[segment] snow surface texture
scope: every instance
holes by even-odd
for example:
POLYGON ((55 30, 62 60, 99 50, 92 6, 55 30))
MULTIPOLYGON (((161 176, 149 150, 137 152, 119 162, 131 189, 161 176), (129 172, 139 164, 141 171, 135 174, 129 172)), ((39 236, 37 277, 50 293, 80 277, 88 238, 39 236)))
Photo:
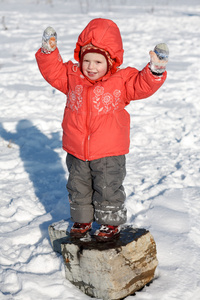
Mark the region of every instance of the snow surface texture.
POLYGON ((1 45, 0 68, 0 111, 0 179, 1 189, 0 212, 0 299, 35 300, 48 300, 53 299, 66 300, 83 300, 90 299, 65 279, 63 258, 52 251, 48 234, 48 225, 63 219, 69 219, 69 208, 66 188, 67 173, 65 165, 65 154, 61 147, 61 124, 65 103, 65 96, 48 85, 41 77, 34 56, 41 44, 42 34, 46 26, 54 26, 58 35, 58 46, 64 61, 73 59, 73 51, 78 35, 90 20, 97 17, 111 18, 117 23, 121 31, 125 50, 124 67, 131 65, 141 70, 149 60, 149 52, 157 43, 164 42, 168 44, 170 51, 167 81, 157 93, 148 99, 131 103, 127 109, 131 115, 131 143, 130 152, 127 156, 127 174, 125 185, 127 196, 128 224, 150 230, 157 244, 159 266, 156 273, 156 280, 134 296, 128 296, 126 300, 174 300, 200 300, 200 220, 199 216, 200 206, 200 131, 199 127, 200 109, 200 71, 199 67, 200 53, 199 33, 200 23, 200 1, 144 0, 137 1, 125 0, 106 1, 94 0, 18 0, 0 0, 1 14, 0 35, 1 45))

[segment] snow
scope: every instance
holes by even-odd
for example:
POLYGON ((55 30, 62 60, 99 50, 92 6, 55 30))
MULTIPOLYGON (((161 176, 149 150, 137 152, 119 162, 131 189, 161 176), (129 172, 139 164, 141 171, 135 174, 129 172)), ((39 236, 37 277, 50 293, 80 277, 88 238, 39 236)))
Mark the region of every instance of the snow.
POLYGON ((121 31, 125 50, 124 67, 129 65, 141 69, 149 60, 149 52, 157 43, 166 42, 170 50, 170 58, 168 66, 168 78, 163 87, 154 95, 148 99, 131 103, 127 109, 131 115, 131 143, 130 152, 127 156, 127 176, 124 183, 127 196, 128 224, 149 229, 156 240, 159 264, 154 282, 132 296, 128 296, 126 300, 173 300, 200 300, 200 262, 199 258, 200 238, 200 160, 199 149, 200 145, 199 120, 200 70, 199 66, 200 50, 199 38, 200 18, 200 4, 198 0, 183 1, 163 0, 142 0, 138 1, 124 0, 97 1, 93 0, 18 0, 0 0, 1 14, 0 34, 1 46, 0 69, 0 95, 1 99, 0 132, 0 183, 1 187, 0 218, 0 299, 33 300, 65 299, 70 300, 80 300, 93 299, 85 295, 65 279, 63 258, 52 250, 48 234, 48 225, 61 220, 69 220, 69 208, 66 189, 67 173, 65 162, 65 154, 61 147, 61 124, 65 103, 65 96, 48 85, 41 77, 34 56, 41 43, 43 30, 50 25, 56 29, 58 36, 58 46, 64 61, 73 59, 73 50, 79 33, 91 19, 98 17, 110 18, 117 23, 121 31))

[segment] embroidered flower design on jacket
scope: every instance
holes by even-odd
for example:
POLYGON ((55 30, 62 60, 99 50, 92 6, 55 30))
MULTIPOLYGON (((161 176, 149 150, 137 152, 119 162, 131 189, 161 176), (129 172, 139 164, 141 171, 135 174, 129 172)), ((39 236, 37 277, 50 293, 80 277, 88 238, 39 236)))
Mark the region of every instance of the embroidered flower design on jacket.
POLYGON ((104 87, 100 86, 96 86, 93 91, 95 95, 93 98, 94 108, 98 110, 98 113, 107 113, 112 110, 116 110, 120 101, 121 91, 117 89, 115 90, 114 90, 113 94, 106 92, 105 94, 104 87))
POLYGON ((78 111, 82 105, 83 99, 82 97, 83 87, 82 85, 78 85, 75 87, 75 91, 69 91, 67 99, 67 107, 71 109, 73 111, 78 111))
POLYGON ((120 98, 121 94, 121 91, 116 89, 113 93, 114 97, 119 98, 120 98))
POLYGON ((104 87, 100 86, 96 86, 94 90, 94 92, 96 96, 97 97, 101 96, 104 92, 104 87))
POLYGON ((83 86, 81 85, 77 85, 75 88, 75 93, 80 96, 83 91, 83 86))
MULTIPOLYGON (((92 102, 94 106, 94 107, 98 112, 98 114, 103 113, 101 114, 105 114, 111 111, 118 109, 121 95, 121 91, 117 89, 112 92, 113 93, 107 92, 106 93, 104 87, 100 86, 96 86, 93 91, 94 95, 94 97, 92 97, 92 102)), ((73 111, 78 111, 82 107, 83 101, 82 92, 83 94, 83 86, 81 85, 76 85, 74 89, 75 90, 71 90, 68 92, 67 103, 67 107, 71 109, 73 111)))
POLYGON ((110 93, 107 93, 103 94, 102 98, 102 102, 103 102, 105 106, 107 106, 113 102, 113 97, 110 93))

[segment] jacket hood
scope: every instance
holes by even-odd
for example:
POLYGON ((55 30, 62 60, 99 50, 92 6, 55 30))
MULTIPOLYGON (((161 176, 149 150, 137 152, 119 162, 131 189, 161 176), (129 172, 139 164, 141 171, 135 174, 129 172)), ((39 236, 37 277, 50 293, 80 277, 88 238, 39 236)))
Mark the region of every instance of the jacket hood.
POLYGON ((115 69, 123 63, 123 53, 124 53, 121 35, 118 26, 111 20, 107 19, 97 18, 89 22, 89 23, 81 33, 78 38, 74 52, 74 57, 76 61, 80 62, 80 53, 81 47, 86 45, 90 43, 95 46, 99 48, 103 49, 109 52, 110 56, 115 62, 113 68, 115 69))

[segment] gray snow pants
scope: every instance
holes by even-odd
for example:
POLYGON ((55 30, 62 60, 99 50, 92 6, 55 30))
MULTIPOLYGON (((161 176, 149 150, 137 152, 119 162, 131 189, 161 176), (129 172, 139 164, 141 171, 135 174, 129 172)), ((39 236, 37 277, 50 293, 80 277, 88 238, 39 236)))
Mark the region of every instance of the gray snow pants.
POLYGON ((66 162, 69 173, 67 187, 69 195, 71 219, 75 222, 84 223, 95 221, 100 224, 115 225, 115 226, 120 225, 126 222, 126 209, 124 205, 126 196, 124 190, 124 188, 122 184, 126 174, 126 168, 125 166, 126 162, 125 155, 101 158, 93 161, 83 161, 70 154, 67 154, 66 162))

